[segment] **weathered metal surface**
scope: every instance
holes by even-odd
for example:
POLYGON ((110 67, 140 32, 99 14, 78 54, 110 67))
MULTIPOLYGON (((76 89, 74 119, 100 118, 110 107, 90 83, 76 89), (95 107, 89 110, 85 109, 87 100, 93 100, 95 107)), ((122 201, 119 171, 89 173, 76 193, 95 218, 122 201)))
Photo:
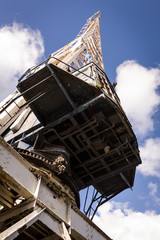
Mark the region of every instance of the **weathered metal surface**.
POLYGON ((48 62, 58 66, 59 67, 72 72, 73 70, 74 69, 69 66, 75 67, 74 68, 78 69, 88 63, 93 62, 100 66, 102 70, 103 68, 104 70, 104 66, 102 58, 101 43, 99 24, 99 20, 101 17, 101 13, 99 10, 98 12, 94 14, 91 18, 89 18, 87 22, 83 27, 75 39, 71 42, 65 46, 58 50, 52 54, 51 53, 51 57, 48 62), (64 63, 68 64, 70 66, 65 65, 64 63), (61 60, 61 61, 57 60, 57 58, 61 60))
POLYGON ((47 66, 25 80, 18 83, 18 88, 21 92, 25 92, 23 95, 26 100, 28 101, 32 98, 33 94, 36 95, 40 92, 46 92, 43 98, 41 98, 35 102, 30 105, 33 111, 36 115, 40 122, 45 125, 52 122, 70 112, 85 103, 99 95, 100 94, 100 90, 88 84, 76 77, 57 67, 53 65, 49 65, 49 70, 47 66), (34 88, 30 87, 34 86, 34 88), (30 90, 31 91, 25 91, 30 90))
POLYGON ((28 161, 34 164, 39 167, 42 166, 47 168, 57 173, 58 174, 62 174, 65 172, 69 171, 69 162, 67 157, 66 156, 65 152, 61 152, 60 149, 51 147, 53 148, 43 149, 37 149, 33 151, 29 151, 25 149, 23 149, 17 148, 16 151, 21 155, 28 161))
MULTIPOLYGON (((47 94, 44 101, 38 101, 32 104, 31 107, 39 119, 46 125, 47 131, 43 127, 42 133, 50 144, 56 144, 57 140, 60 145, 64 145, 70 154, 71 156, 71 170, 74 178, 77 182, 80 189, 93 184, 99 191, 107 196, 118 193, 120 189, 123 190, 129 186, 126 183, 119 174, 122 171, 131 186, 133 185, 133 179, 135 168, 140 162, 138 151, 137 153, 136 139, 132 130, 125 118, 125 116, 121 108, 119 103, 111 100, 108 95, 102 95, 100 90, 74 77, 68 73, 52 65, 55 73, 63 83, 74 103, 76 104, 77 108, 71 112, 71 110, 67 109, 65 102, 68 103, 68 98, 64 101, 61 108, 57 107, 56 98, 50 97, 54 93, 47 94), (94 118, 95 123, 90 126, 84 122, 89 121, 94 118), (55 128, 49 127, 51 122, 55 123, 55 128), (67 130, 68 134, 63 129, 65 124, 67 130), (68 116, 69 121, 65 121, 65 116, 68 116), (106 147, 109 147, 109 152, 105 151, 106 147), (70 111, 70 112, 65 115, 66 111, 70 111), (46 111, 46 102, 48 106, 46 111), (62 124, 58 123, 63 120, 62 124), (52 138, 50 138, 51 132, 52 134, 52 138), (121 183, 118 186, 117 182, 121 183), (112 191, 108 189, 111 187, 112 191), (52 104, 53 101, 55 105, 52 104)), ((38 78, 35 75, 18 84, 21 91, 26 91, 25 87, 30 88, 28 87, 34 83, 36 86, 38 78)), ((41 74, 37 72, 42 78, 42 71, 48 75, 47 69, 41 69, 41 74)), ((28 101, 30 95, 25 95, 26 100, 28 101)), ((36 93, 41 89, 33 89, 36 93)), ((53 84, 54 88, 57 89, 56 85, 53 84)), ((39 82, 39 87, 42 87, 39 82)))
POLYGON ((37 179, 30 171, 31 165, 26 161, 12 148, 6 143, 2 137, 0 137, 0 179, 9 183, 12 187, 17 189, 23 193, 25 197, 29 197, 35 193, 37 185, 37 179))
POLYGON ((28 215, 21 220, 16 223, 12 226, 7 229, 1 233, 0 234, 0 239, 2 240, 6 239, 7 240, 11 240, 15 239, 18 235, 30 226, 36 221, 37 221, 39 214, 40 214, 45 210, 40 207, 39 207, 36 209, 28 215))
POLYGON ((35 206, 36 202, 37 201, 33 200, 32 201, 28 199, 29 200, 25 200, 23 203, 16 205, 18 206, 13 206, 13 207, 1 213, 0 214, 0 223, 2 223, 9 219, 14 217, 25 212, 26 210, 33 209, 35 206))
POLYGON ((5 206, 0 214, 1 223, 0 226, 0 239, 20 239, 21 235, 24 240, 25 236, 30 237, 26 239, 42 239, 38 236, 49 236, 53 233, 63 239, 81 239, 86 240, 97 239, 102 240, 111 238, 106 235, 97 227, 84 215, 76 208, 73 197, 67 186, 60 185, 60 182, 47 173, 35 168, 35 171, 33 171, 34 168, 28 163, 6 143, 1 139, 0 145, 3 150, 3 154, 0 159, 1 170, 0 171, 3 175, 1 179, 3 185, 7 187, 9 183, 8 192, 9 190, 11 195, 13 190, 19 193, 14 199, 16 207, 12 206, 9 211, 5 206), (27 187, 24 183, 24 175, 29 182, 28 175, 32 180, 33 186, 28 183, 27 187), (10 171, 11 166, 16 168, 11 172, 10 171), (16 203, 20 196, 22 200, 16 203), (34 228, 34 235, 32 232, 34 228), (7 164, 9 160, 10 164, 7 164), (33 188, 36 183, 36 186, 33 188))
MULTIPOLYGON (((64 146, 69 154, 72 179, 77 185, 79 190, 92 185, 107 199, 109 199, 125 189, 133 186, 135 171, 136 166, 141 162, 138 151, 138 147, 136 138, 128 121, 122 109, 118 98, 105 74, 93 64, 89 64, 88 68, 97 74, 92 78, 97 80, 96 84, 100 84, 101 88, 90 85, 87 79, 84 81, 53 65, 44 67, 24 80, 19 82, 18 87, 24 96, 27 103, 31 97, 40 93, 47 92, 44 96, 29 104, 31 108, 41 123, 45 125, 33 132, 29 129, 21 135, 17 136, 14 140, 15 148, 20 140, 28 144, 29 147, 34 150, 37 134, 43 136, 44 140, 40 144, 40 148, 43 149, 42 144, 45 140, 51 146, 59 145, 64 146)), ((37 161, 37 167, 41 163, 37 161)), ((84 75, 83 72, 78 74, 84 75)))

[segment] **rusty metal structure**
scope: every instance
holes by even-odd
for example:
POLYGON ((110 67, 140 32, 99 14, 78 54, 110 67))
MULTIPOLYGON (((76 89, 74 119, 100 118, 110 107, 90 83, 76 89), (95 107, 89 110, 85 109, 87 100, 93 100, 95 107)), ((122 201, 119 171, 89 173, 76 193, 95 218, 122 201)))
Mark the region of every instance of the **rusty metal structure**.
POLYGON ((91 221, 96 213, 98 207, 124 190, 133 186, 136 167, 141 161, 139 154, 137 141, 131 126, 122 108, 118 97, 104 70, 102 56, 99 23, 101 13, 97 11, 87 22, 74 40, 56 52, 50 55, 48 59, 39 65, 28 70, 19 80, 16 91, 1 103, 0 110, 0 132, 1 136, 0 143, 0 186, 1 190, 0 201, 0 239, 68 239, 110 239, 91 221), (78 192, 86 188, 86 195, 83 205, 80 200, 78 192), (80 205, 83 210, 83 214, 79 211, 80 205))

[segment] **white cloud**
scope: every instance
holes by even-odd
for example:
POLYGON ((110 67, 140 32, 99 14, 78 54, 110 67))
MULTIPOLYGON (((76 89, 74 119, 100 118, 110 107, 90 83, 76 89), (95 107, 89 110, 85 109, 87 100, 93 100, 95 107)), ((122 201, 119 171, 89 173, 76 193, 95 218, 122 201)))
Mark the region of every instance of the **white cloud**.
POLYGON ((157 93, 156 90, 160 84, 160 68, 151 68, 149 69, 142 66, 135 61, 131 60, 128 60, 119 65, 117 69, 117 85, 116 89, 117 93, 121 100, 122 105, 130 120, 137 135, 143 137, 151 131, 153 131, 154 127, 153 119, 152 118, 157 108, 160 103, 160 97, 157 93))
POLYGON ((149 182, 148 187, 150 191, 149 195, 153 197, 156 195, 157 191, 157 184, 155 183, 149 182))
POLYGON ((153 209, 153 206, 158 207, 156 206, 160 206, 160 197, 158 189, 158 185, 157 183, 149 182, 147 188, 148 186, 149 192, 149 193, 141 195, 138 196, 139 199, 144 201, 146 207, 152 207, 153 209))
POLYGON ((0 87, 1 85, 0 92, 0 96, 1 100, 13 91, 14 91, 17 84, 17 79, 29 68, 33 66, 38 64, 44 53, 44 45, 43 40, 41 34, 38 30, 32 30, 31 28, 27 28, 15 22, 12 26, 3 26, 0 30, 0 87))
POLYGON ((160 232, 160 227, 159 229, 160 221, 160 215, 158 215, 153 211, 147 211, 144 213, 140 212, 136 212, 131 209, 127 203, 119 203, 112 201, 101 206, 98 211, 99 215, 95 215, 94 221, 109 237, 115 240, 142 240, 140 239, 151 240, 149 239, 159 240, 160 232))
POLYGON ((150 194, 150 196, 153 200, 156 205, 160 205, 160 197, 156 194, 158 194, 158 187, 157 183, 149 182, 148 187, 148 188, 150 191, 149 196, 150 194))
POLYGON ((140 151, 140 155, 142 160, 142 165, 140 165, 138 166, 138 170, 145 176, 153 176, 160 177, 160 138, 152 138, 145 140, 145 141, 143 145, 139 147, 140 151))

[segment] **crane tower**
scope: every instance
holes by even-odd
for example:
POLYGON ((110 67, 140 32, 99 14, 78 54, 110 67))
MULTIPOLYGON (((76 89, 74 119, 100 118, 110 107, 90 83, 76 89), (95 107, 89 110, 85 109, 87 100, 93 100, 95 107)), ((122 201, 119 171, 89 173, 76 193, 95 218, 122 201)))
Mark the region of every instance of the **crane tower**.
POLYGON ((16 91, 7 97, 0 105, 0 223, 0 239, 21 239, 28 240, 32 239, 55 240, 61 239, 72 240, 76 239, 101 240, 110 238, 99 229, 92 221, 98 207, 124 190, 133 186, 136 166, 141 163, 136 137, 128 120, 122 108, 118 97, 104 70, 102 55, 99 22, 102 13, 98 12, 87 20, 87 22, 73 41, 52 54, 42 63, 26 71, 18 82, 16 91), (85 196, 84 201, 78 196, 81 190, 85 196))

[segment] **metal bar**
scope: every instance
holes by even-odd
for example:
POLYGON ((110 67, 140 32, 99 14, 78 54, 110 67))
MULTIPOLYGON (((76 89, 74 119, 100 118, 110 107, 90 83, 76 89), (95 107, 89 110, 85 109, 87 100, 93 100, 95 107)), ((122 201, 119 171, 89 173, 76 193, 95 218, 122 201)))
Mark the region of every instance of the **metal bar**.
POLYGON ((120 172, 120 175, 121 177, 130 189, 132 190, 132 187, 126 178, 123 173, 120 172))
POLYGON ((26 161, 10 146, 6 143, 2 137, 0 137, 0 155, 1 153, 0 164, 1 168, 0 169, 0 175, 3 176, 3 180, 10 184, 10 185, 14 190, 16 187, 16 191, 23 193, 23 196, 27 198, 34 196, 38 181, 36 177, 30 172, 31 165, 26 161))
POLYGON ((17 119, 20 114, 22 110, 23 109, 28 105, 35 101, 47 93, 45 92, 41 93, 40 93, 35 96, 30 100, 29 101, 24 103, 15 114, 13 117, 14 118, 11 118, 5 125, 4 124, 0 130, 0 135, 2 135, 7 128, 13 123, 15 119, 17 119))
POLYGON ((94 79, 88 75, 76 68, 71 66, 71 65, 68 64, 57 58, 53 56, 50 56, 47 61, 47 62, 52 58, 53 58, 58 61, 64 64, 70 68, 71 68, 76 71, 91 79, 92 80, 96 80, 94 79))
MULTIPOLYGON (((103 154, 99 157, 98 158, 96 157, 88 160, 83 163, 85 165, 87 165, 103 158, 111 156, 116 153, 117 153, 117 149, 121 149, 119 150, 123 149, 123 145, 125 144, 121 144, 120 146, 115 148, 115 149, 108 151, 110 152, 106 154, 106 153, 103 154)), ((73 168, 76 169, 80 167, 80 165, 77 165, 73 168)), ((120 160, 120 161, 124 159, 124 156, 123 159, 120 160)), ((111 164, 107 166, 113 165, 111 164)), ((114 161, 113 164, 115 163, 114 161)))
POLYGON ((30 226, 37 220, 39 215, 43 212, 45 208, 38 207, 37 209, 36 209, 25 217, 7 229, 1 233, 0 234, 0 239, 2 240, 6 239, 4 240, 11 240, 15 238, 22 232, 30 226))
POLYGON ((42 229, 43 232, 47 234, 45 235, 49 234, 49 233, 48 229, 47 229, 43 227, 37 222, 34 224, 39 227, 41 229, 42 229))
POLYGON ((41 235, 45 237, 46 235, 43 231, 39 230, 35 225, 32 225, 31 228, 35 229, 35 230, 41 234, 41 235))
POLYGON ((99 177, 95 180, 97 181, 93 180, 88 181, 89 186, 90 185, 101 182, 102 181, 107 180, 107 178, 108 178, 115 175, 119 174, 119 173, 129 169, 133 167, 134 167, 139 164, 138 160, 137 162, 131 164, 126 166, 127 167, 123 167, 113 171, 112 172, 107 174, 107 175, 100 177, 99 177))
POLYGON ((107 198, 103 201, 102 202, 103 196, 100 202, 101 203, 97 205, 96 209, 95 209, 93 214, 91 218, 92 221, 96 213, 99 206, 100 206, 114 197, 122 191, 120 191, 116 193, 111 195, 109 198, 107 198))
POLYGON ((90 120, 84 124, 78 126, 80 127, 77 129, 72 131, 73 132, 71 132, 64 136, 62 136, 63 139, 67 138, 71 135, 73 135, 79 132, 80 132, 80 131, 79 128, 80 128, 82 132, 83 131, 86 131, 84 129, 93 124, 97 122, 96 121, 95 119, 92 119, 90 120))
POLYGON ((81 211, 77 209, 76 211, 73 209, 71 209, 71 220, 72 224, 71 229, 71 236, 76 239, 89 240, 89 239, 104 240, 104 239, 111 240, 108 236, 94 224, 90 219, 80 212, 81 211))
POLYGON ((53 234, 42 239, 43 240, 60 240, 59 237, 60 236, 57 236, 54 232, 53 234))
MULTIPOLYGON (((4 108, 2 105, 3 110, 0 110, 0 113, 4 111, 4 109, 5 111, 7 107, 16 100, 21 97, 23 97, 24 94, 28 92, 34 88, 47 80, 51 77, 51 75, 47 77, 41 81, 31 87, 20 94, 16 97, 15 98, 13 97, 4 108)), ((23 105, 20 107, 19 107, 20 109, 23 105)))
POLYGON ((23 109, 19 109, 17 113, 15 114, 17 115, 15 115, 4 125, 0 128, 0 135, 2 135, 7 129, 20 115, 23 109))
POLYGON ((46 81, 52 76, 50 74, 49 76, 45 78, 41 81, 37 83, 28 89, 21 93, 22 94, 18 96, 20 97, 16 97, 14 100, 17 98, 21 97, 22 96, 34 88, 46 81))
POLYGON ((135 156, 139 161, 140 164, 141 162, 141 160, 137 153, 137 151, 133 149, 132 145, 131 145, 129 141, 128 144, 129 146, 133 152, 135 156))
POLYGON ((61 238, 65 240, 65 239, 67 240, 67 238, 64 238, 64 232, 62 227, 62 223, 61 223, 55 218, 50 215, 48 214, 50 213, 44 212, 39 216, 39 220, 44 224, 57 235, 61 238))
POLYGON ((10 192, 5 189, 1 184, 0 186, 0 196, 1 196, 6 200, 12 205, 14 204, 14 199, 12 194, 10 194, 10 192))
POLYGON ((101 200, 99 200, 97 205, 95 209, 93 209, 93 213, 91 217, 91 220, 93 220, 93 216, 94 217, 96 213, 98 208, 99 208, 100 205, 101 207, 101 203, 103 198, 103 197, 99 199, 101 200))
POLYGON ((14 207, 13 207, 10 209, 0 214, 0 222, 3 222, 12 217, 16 216, 21 213, 25 211, 34 207, 35 205, 35 201, 29 202, 28 201, 28 200, 24 202, 14 207))
MULTIPOLYGON (((84 104, 77 108, 73 111, 63 116, 57 120, 52 123, 50 123, 45 127, 41 127, 36 130, 33 132, 27 135, 27 133, 25 138, 21 138, 17 140, 20 141, 23 139, 23 140, 28 137, 33 135, 34 134, 38 133, 42 128, 44 132, 45 130, 46 132, 46 130, 51 128, 64 121, 85 110, 86 109, 90 106, 94 105, 95 104, 101 99, 105 98, 105 96, 103 93, 93 99, 84 104)), ((25 133, 28 131, 24 132, 25 133)))
POLYGON ((61 224, 62 228, 62 238, 65 240, 71 240, 71 238, 65 225, 63 221, 61 224))
POLYGON ((25 231, 22 232, 30 238, 30 239, 37 240, 37 239, 27 232, 25 231))
POLYGON ((47 66, 51 73, 54 79, 55 79, 59 86, 62 90, 67 99, 73 108, 74 109, 76 109, 76 106, 69 95, 66 90, 62 84, 59 79, 54 72, 51 67, 47 64, 47 66))
POLYGON ((23 78, 27 75, 31 76, 32 75, 35 73, 30 73, 36 70, 38 69, 36 68, 38 68, 44 64, 45 64, 46 60, 42 62, 36 66, 33 67, 28 69, 20 78, 18 81, 19 82, 21 82, 23 78))
POLYGON ((89 210, 90 212, 90 208, 91 208, 95 198, 96 198, 96 197, 98 193, 98 192, 97 190, 93 198, 92 199, 90 204, 86 213, 87 216, 88 214, 89 210))
POLYGON ((73 150, 72 152, 72 150, 65 142, 59 135, 55 129, 53 128, 52 130, 63 143, 66 147, 67 149, 68 147, 68 149, 72 154, 78 161, 81 165, 82 166, 83 166, 88 173, 88 176, 89 174, 92 179, 94 179, 94 178, 87 168, 84 166, 83 165, 83 164, 77 156, 73 150))
POLYGON ((1 109, 0 113, 4 111, 9 115, 10 118, 11 116, 11 115, 6 109, 6 107, 0 106, 2 107, 2 111, 1 109))
MULTIPOLYGON (((109 163, 111 164, 106 164, 106 167, 105 167, 108 171, 109 169, 109 172, 107 174, 111 173, 111 170, 108 168, 111 166, 115 164, 124 160, 125 160, 127 159, 123 157, 123 158, 120 159, 115 162, 109 163)), ((95 173, 102 169, 104 169, 104 166, 103 164, 103 167, 101 167, 92 171, 92 173, 95 173)), ((85 174, 82 176, 78 178, 81 179, 89 175, 87 174, 85 174)), ((101 164, 103 159, 102 157, 98 158, 96 160, 97 162, 98 160, 101 161, 101 164)), ((85 162, 84 161, 83 166, 86 166, 85 162)), ((131 163, 129 163, 128 167, 129 167, 131 163)), ((134 154, 132 153, 130 156, 131 156, 134 154)), ((81 165, 78 165, 79 168, 81 165)), ((76 168, 77 167, 73 168, 76 169, 76 168)), ((135 164, 136 166, 136 161, 135 164)), ((95 158, 93 159, 95 160, 95 158)), ((118 168, 117 169, 118 171, 118 168)))
POLYGON ((14 205, 12 204, 6 200, 6 199, 1 196, 0 197, 0 204, 3 205, 4 205, 10 208, 14 205))
MULTIPOLYGON (((117 139, 120 145, 121 143, 121 142, 115 131, 111 128, 111 130, 113 134, 117 139)), ((123 154, 123 149, 122 151, 123 155, 127 162, 128 164, 128 162, 124 153, 123 154)), ((102 119, 104 123, 105 123, 110 127, 108 123, 103 119, 102 119)), ((134 152, 133 151, 133 153, 134 153, 134 152)))
POLYGON ((85 200, 83 208, 83 212, 85 213, 86 211, 85 210, 88 196, 89 188, 88 186, 87 188, 87 192, 86 193, 85 200))

